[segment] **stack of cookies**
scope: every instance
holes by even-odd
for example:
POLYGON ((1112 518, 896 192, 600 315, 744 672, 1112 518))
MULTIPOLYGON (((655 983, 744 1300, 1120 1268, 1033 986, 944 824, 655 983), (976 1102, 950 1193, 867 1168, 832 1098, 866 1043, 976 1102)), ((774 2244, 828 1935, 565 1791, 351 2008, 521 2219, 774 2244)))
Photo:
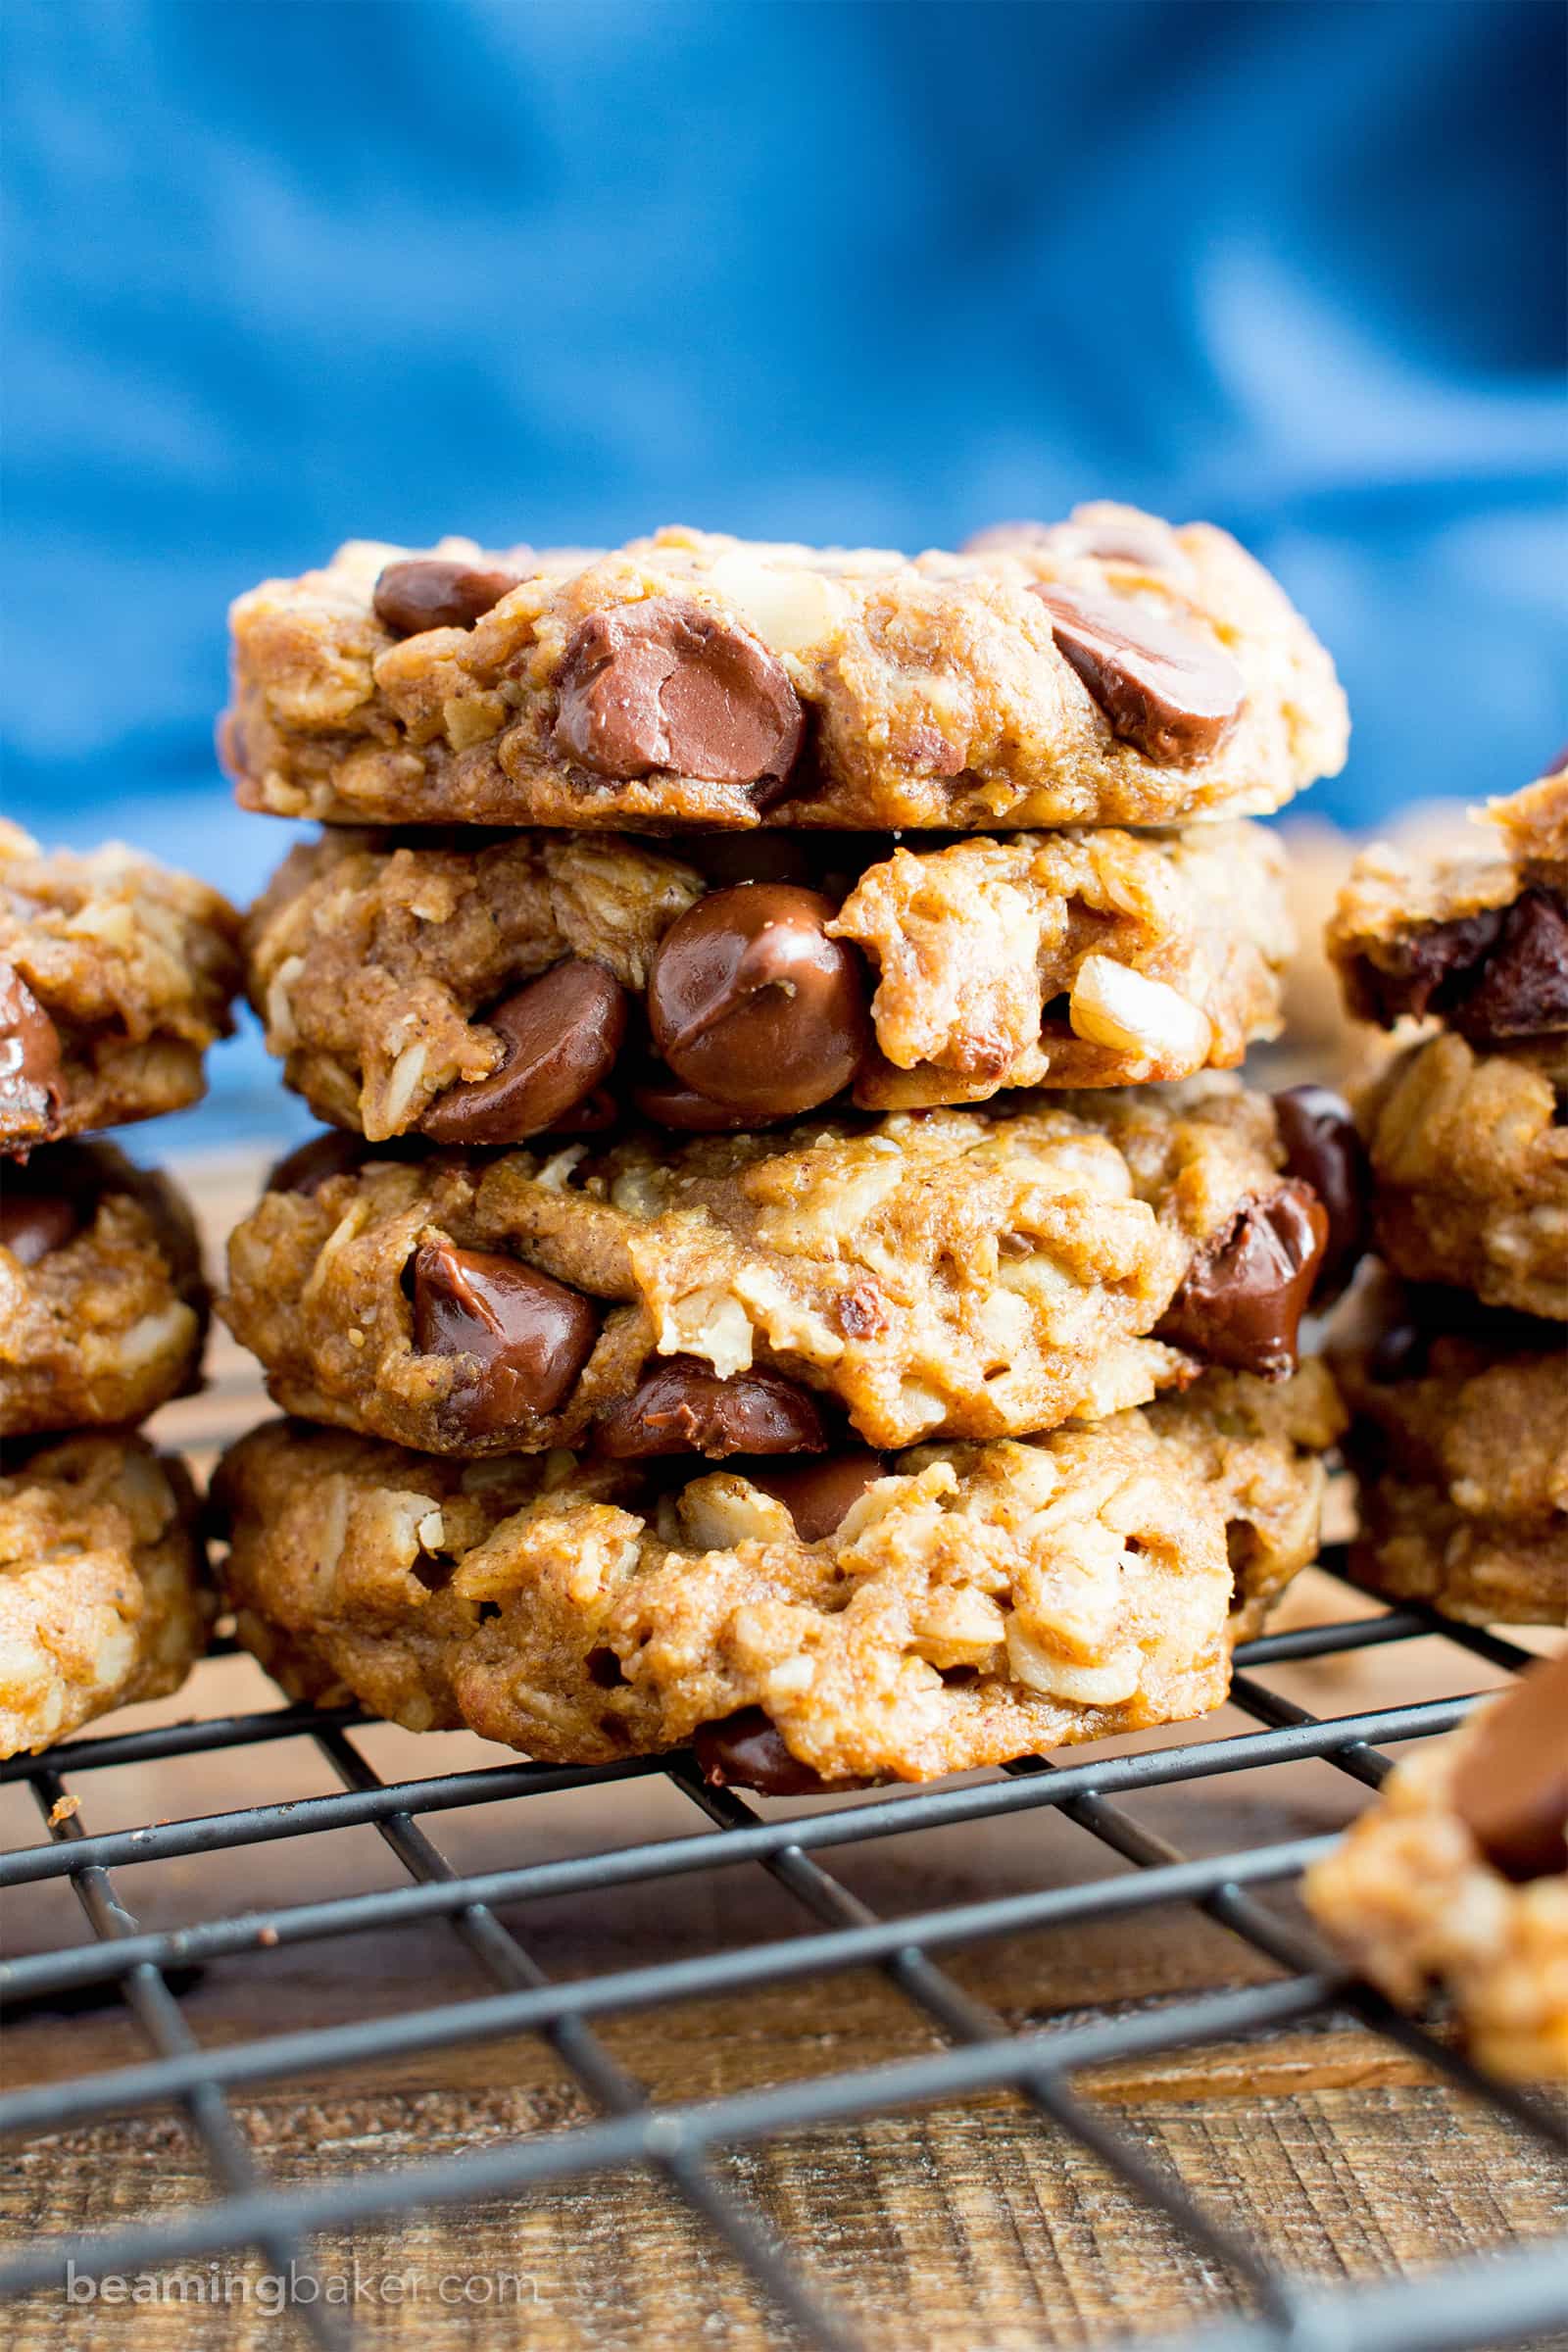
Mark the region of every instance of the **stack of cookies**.
POLYGON ((1360 1290, 1334 1337, 1334 1361, 1356 1416, 1351 1445, 1362 1494, 1356 1573, 1390 1597, 1421 1599, 1471 1623, 1568 1624, 1568 768, 1561 768, 1477 818, 1492 839, 1470 856, 1417 863, 1378 847, 1359 858, 1337 906, 1328 940, 1351 1014, 1399 1034, 1357 1103, 1371 1164, 1375 1240, 1386 1273, 1360 1290))
POLYGON ((204 1642, 206 1622, 191 1487, 183 1469, 134 1433, 147 1414, 196 1384, 208 1315, 198 1247, 189 1209, 168 1177, 133 1166, 113 1145, 76 1139, 186 1106, 202 1095, 204 1051, 226 1031, 240 974, 238 916, 214 890, 112 845, 89 856, 46 855, 14 825, 0 824, 0 1756, 41 1748, 113 1706, 173 1690, 204 1642))
POLYGON ((323 570, 259 587, 234 609, 234 698, 220 739, 245 807, 326 824, 285 860, 246 926, 250 993, 289 1082, 333 1129, 285 1161, 231 1242, 226 1316, 289 1415, 233 1449, 219 1482, 240 1635, 294 1692, 349 1694, 411 1727, 467 1725, 546 1760, 592 1762, 692 1741, 711 1776, 778 1791, 943 1773, 1195 1715, 1224 1698, 1231 1645, 1315 1547, 1322 1467, 1340 1413, 1323 1368, 1296 1363, 1298 1320, 1347 1265, 1347 1130, 1316 1099, 1275 1104, 1224 1074, 1275 1028, 1290 939, 1274 841, 1249 822, 1344 759, 1346 711, 1329 661, 1272 580, 1223 533, 1104 506, 986 534, 961 555, 821 552, 672 530, 606 556, 350 545, 323 570))

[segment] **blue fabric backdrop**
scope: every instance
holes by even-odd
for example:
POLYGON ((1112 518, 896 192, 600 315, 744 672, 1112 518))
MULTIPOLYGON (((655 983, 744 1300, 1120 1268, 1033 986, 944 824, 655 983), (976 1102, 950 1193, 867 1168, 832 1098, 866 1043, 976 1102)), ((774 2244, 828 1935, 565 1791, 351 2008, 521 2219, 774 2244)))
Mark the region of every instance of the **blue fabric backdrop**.
POLYGON ((570 0, 7 0, 9 807, 54 839, 122 830, 245 892, 282 849, 283 829, 231 816, 210 761, 226 597, 265 572, 301 568, 347 535, 606 541, 670 518, 776 534, 927 545, 993 518, 1109 493, 1231 525, 1282 575, 1337 655, 1357 723, 1350 769, 1317 804, 1356 822, 1412 794, 1510 789, 1565 736, 1564 13, 1555 0, 1102 1, 570 0))

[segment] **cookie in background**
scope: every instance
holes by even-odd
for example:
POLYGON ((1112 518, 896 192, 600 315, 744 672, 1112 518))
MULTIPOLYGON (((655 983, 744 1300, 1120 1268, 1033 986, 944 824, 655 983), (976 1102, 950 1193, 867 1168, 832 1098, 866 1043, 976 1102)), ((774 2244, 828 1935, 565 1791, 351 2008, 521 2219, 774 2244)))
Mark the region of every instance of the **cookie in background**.
POLYGON ((1307 1872, 1304 1894, 1320 1925, 1349 1961, 1398 2003, 1415 2008, 1434 1985, 1447 1992, 1468 2044, 1483 2067, 1509 2078, 1568 2082, 1568 1654, 1537 1665, 1455 1733, 1396 1765, 1372 1806, 1334 1852, 1307 1872))

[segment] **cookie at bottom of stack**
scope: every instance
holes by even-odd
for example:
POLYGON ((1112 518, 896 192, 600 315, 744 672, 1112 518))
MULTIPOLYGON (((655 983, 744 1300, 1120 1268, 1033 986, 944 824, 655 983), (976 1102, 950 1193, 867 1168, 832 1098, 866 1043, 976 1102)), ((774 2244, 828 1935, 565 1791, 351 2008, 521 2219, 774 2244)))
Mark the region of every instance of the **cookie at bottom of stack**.
POLYGON ((1350 1302, 1331 1338, 1329 1357, 1354 1418, 1345 1447, 1359 1481, 1360 1534, 1351 1546, 1351 1568, 1359 1581, 1392 1598, 1423 1600, 1467 1623, 1568 1624, 1568 1350, 1562 1326, 1484 1308, 1460 1292, 1407 1289, 1379 1273, 1350 1302))
POLYGON ((802 1461, 594 1461, 563 1451, 460 1462, 288 1421, 265 1425, 228 1452, 215 1491, 231 1544, 224 1579, 242 1638, 291 1693, 321 1699, 348 1694, 412 1729, 467 1727, 548 1762, 588 1764, 693 1741, 710 1776, 786 1793, 890 1778, 919 1780, 1208 1712, 1227 1694, 1230 1646, 1316 1547, 1324 1449, 1344 1420, 1330 1378, 1312 1363, 1285 1383, 1212 1372, 1182 1396, 1036 1440, 920 1447, 886 1459, 866 1451, 802 1461))
POLYGON ((1396 2000, 1413 2006, 1432 1983, 1449 1990, 1468 2040, 1481 2063, 1509 2078, 1568 2081, 1568 1657, 1541 1665, 1461 1731, 1401 1763, 1385 1783, 1377 1802, 1338 1848, 1308 1874, 1304 1891, 1316 1918, 1352 1962, 1396 2000))
POLYGON ((42 1749, 93 1718, 122 1704, 164 1696, 178 1687, 205 1644, 208 1608, 203 1592, 194 1492, 181 1463, 158 1454, 138 1436, 80 1435, 34 1448, 9 1450, 0 1484, 0 1756, 42 1749))

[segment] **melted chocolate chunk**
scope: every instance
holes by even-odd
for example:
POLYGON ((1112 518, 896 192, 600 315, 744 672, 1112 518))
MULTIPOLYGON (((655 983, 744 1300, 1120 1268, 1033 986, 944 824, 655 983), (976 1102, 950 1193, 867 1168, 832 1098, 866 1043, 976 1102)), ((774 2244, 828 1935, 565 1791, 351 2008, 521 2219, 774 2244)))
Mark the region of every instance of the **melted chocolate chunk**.
POLYGON ((1452 1026, 1473 1043, 1483 1045, 1529 1039, 1568 1029, 1568 906, 1544 888, 1529 888, 1505 913, 1499 937, 1480 968, 1473 987, 1451 1016, 1452 1026))
POLYGON ((1056 647, 1081 678, 1113 732, 1159 764, 1187 764, 1214 750, 1231 727, 1244 705, 1247 689, 1240 669, 1219 648, 1181 629, 1132 599, 1040 582, 1032 590, 1050 612, 1056 647))
POLYGON ((504 1040, 504 1056, 497 1068, 482 1079, 452 1085, 426 1108, 420 1131, 437 1142, 466 1146, 502 1146, 553 1128, 585 1102, 611 1073, 626 1031, 626 994, 604 966, 582 959, 568 959, 514 992, 483 1017, 504 1040))
POLYGON ((759 642, 695 604, 660 598, 593 614, 582 622, 564 650, 555 738, 558 756, 601 777, 625 782, 662 771, 713 782, 748 785, 784 782, 801 750, 806 725, 801 705, 784 667, 759 642))
POLYGON ((0 957, 0 1133, 38 1141, 56 1126, 62 1099, 60 1035, 52 1018, 11 962, 0 957))
POLYGON ((802 1543, 814 1544, 833 1535, 851 1508, 874 1482, 887 1474, 882 1456, 867 1449, 858 1448, 804 1463, 736 1465, 751 1484, 785 1503, 802 1543))
POLYGON ((870 1041, 865 985, 856 950, 825 933, 837 910, 831 898, 783 883, 753 883, 710 894, 696 903, 663 935, 649 972, 648 1010, 655 1046, 680 1082, 731 1109, 771 1118, 817 1108, 849 1084, 870 1041))
POLYGON ((1158 1336, 1212 1364, 1274 1379, 1296 1370, 1298 1327, 1328 1244, 1330 1220, 1309 1186, 1293 1180, 1267 1199, 1241 1208, 1228 1230, 1200 1254, 1158 1329, 1158 1336))
POLYGON ((1508 1877, 1520 1883, 1568 1871, 1568 1653, 1535 1666, 1482 1716, 1461 1754, 1452 1785, 1453 1806, 1490 1860, 1508 1877))
POLYGON ((762 1708, 751 1706, 718 1721, 700 1726, 692 1738, 693 1752, 706 1780, 712 1786, 745 1788, 773 1796, 814 1795, 874 1786, 871 1780, 848 1777, 828 1782, 793 1754, 762 1708))
POLYGON ((721 1379, 699 1359, 678 1355, 660 1361, 642 1377, 633 1393, 599 1422, 595 1436, 601 1451, 612 1459, 632 1459, 694 1452, 715 1460, 738 1454, 819 1453, 829 1443, 817 1408, 810 1395, 773 1372, 755 1370, 721 1379))
POLYGON ((476 1358, 474 1374, 453 1395, 447 1409, 455 1425, 469 1437, 486 1437, 560 1407, 591 1354, 598 1335, 598 1316, 588 1300, 565 1286, 505 1255, 462 1250, 443 1238, 420 1246, 413 1261, 414 1339, 418 1352, 476 1358))
POLYGON ((376 615, 395 636, 406 637, 438 627, 470 628, 518 583, 519 573, 481 567, 449 559, 417 558, 395 562, 381 570, 371 599, 376 615))
POLYGON ((1499 1044, 1568 1030, 1568 911, 1559 896, 1534 885, 1509 907, 1486 910, 1422 928, 1385 945, 1376 962, 1367 956, 1356 960, 1351 977, 1352 1009, 1388 1028, 1402 1018, 1440 1017, 1474 1045, 1499 1044))
POLYGON ((1273 1097, 1278 1129, 1289 1174, 1308 1184, 1329 1217, 1328 1239, 1312 1296, 1314 1302, 1327 1302, 1341 1294, 1368 1245, 1370 1225, 1370 1173, 1365 1152, 1344 1098, 1323 1086, 1303 1085, 1273 1097))

